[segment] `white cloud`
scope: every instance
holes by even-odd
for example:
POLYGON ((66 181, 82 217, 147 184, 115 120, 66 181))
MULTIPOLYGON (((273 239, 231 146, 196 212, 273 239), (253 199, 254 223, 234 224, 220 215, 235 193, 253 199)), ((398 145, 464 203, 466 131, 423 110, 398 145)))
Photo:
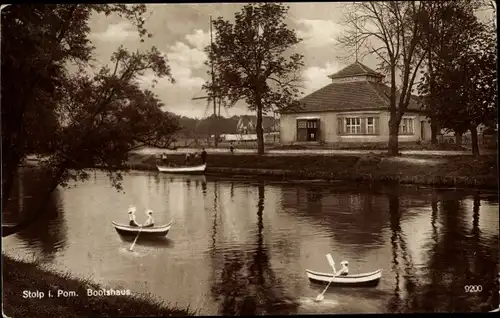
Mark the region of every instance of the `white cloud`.
POLYGON ((138 32, 133 25, 127 22, 121 22, 116 24, 109 24, 106 30, 102 32, 93 33, 92 36, 97 39, 101 41, 108 42, 121 42, 125 40, 136 40, 139 36, 138 32))
POLYGON ((306 68, 303 73, 304 83, 305 89, 307 94, 308 94, 314 91, 331 83, 331 79, 328 76, 340 70, 344 67, 341 63, 333 62, 332 63, 328 62, 324 67, 315 66, 306 68))
MULTIPOLYGON (((202 51, 206 41, 206 37, 202 30, 196 30, 194 33, 186 35, 185 38, 192 47, 183 42, 178 41, 173 45, 170 46, 165 54, 167 57, 171 69, 171 73, 176 82, 175 84, 171 84, 167 79, 158 79, 158 83, 154 86, 165 88, 170 86, 202 90, 201 86, 205 83, 205 79, 193 75, 193 72, 204 67, 204 63, 208 56, 202 51)), ((154 77, 151 73, 141 77, 140 81, 142 85, 148 87, 153 84, 154 77)))
POLYGON ((183 42, 177 42, 173 45, 169 47, 167 54, 170 64, 173 76, 179 86, 189 88, 196 88, 201 89, 201 87, 205 82, 204 78, 193 76, 193 71, 204 67, 204 63, 207 59, 204 49, 209 43, 209 34, 197 28, 193 33, 185 35, 186 40, 189 45, 183 42))
POLYGON ((170 46, 169 50, 167 54, 168 59, 173 63, 184 66, 197 69, 203 67, 203 63, 207 58, 206 54, 196 48, 192 48, 182 42, 176 42, 175 45, 170 46))
POLYGON ((210 43, 210 36, 208 32, 204 32, 203 30, 199 29, 197 29, 193 34, 189 34, 185 37, 188 42, 197 49, 201 51, 203 51, 207 45, 208 46, 210 43))
MULTIPOLYGON (((207 69, 204 64, 207 58, 203 50, 209 43, 209 34, 198 29, 185 36, 183 41, 178 41, 169 47, 164 53, 168 59, 168 63, 171 69, 171 73, 176 82, 175 84, 170 83, 167 78, 158 79, 150 72, 137 79, 142 87, 151 89, 158 94, 165 104, 164 109, 182 115, 192 117, 203 117, 208 116, 213 112, 211 104, 207 107, 207 100, 192 100, 193 97, 201 97, 207 94, 201 89, 206 80, 198 75, 204 73, 207 69), (156 78, 157 83, 153 83, 156 78)), ((241 103, 227 110, 221 110, 221 115, 226 116, 239 115, 248 113, 246 105, 240 105, 241 103)))
POLYGON ((297 35, 303 39, 303 43, 308 47, 314 48, 332 45, 336 42, 336 38, 340 33, 343 27, 334 22, 329 20, 309 19, 300 19, 296 21, 303 29, 297 29, 297 35))

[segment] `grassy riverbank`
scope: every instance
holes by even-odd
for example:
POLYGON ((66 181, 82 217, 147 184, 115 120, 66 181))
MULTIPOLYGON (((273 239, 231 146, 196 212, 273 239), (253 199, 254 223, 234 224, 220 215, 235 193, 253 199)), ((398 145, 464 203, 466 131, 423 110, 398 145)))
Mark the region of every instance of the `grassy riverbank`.
MULTIPOLYGON (((48 269, 33 263, 16 260, 2 254, 3 274, 3 312, 10 317, 56 317, 109 316, 113 317, 124 316, 183 316, 195 314, 188 309, 181 309, 168 306, 149 295, 136 295, 131 291, 132 296, 99 296, 91 297, 87 296, 87 289, 98 291, 103 287, 86 280, 72 278, 70 274, 61 275, 52 272, 48 269), (23 293, 29 292, 35 293, 37 291, 45 293, 43 298, 24 298, 23 293), (78 297, 57 297, 58 290, 77 293, 78 297), (53 297, 48 296, 49 290, 53 297)), ((122 289, 114 287, 113 289, 122 289)))
MULTIPOLYGON (((364 143, 360 142, 355 143, 351 142, 338 142, 334 143, 300 143, 290 144, 266 143, 266 150, 309 150, 307 149, 320 150, 387 150, 388 146, 387 142, 368 142, 364 143)), ((399 148, 401 151, 410 150, 414 150, 455 151, 470 151, 471 146, 470 143, 461 145, 457 145, 452 143, 441 142, 437 144, 432 144, 429 142, 399 142, 399 148)), ((257 145, 257 141, 243 142, 231 142, 223 141, 218 143, 218 148, 227 149, 232 145, 236 149, 256 149, 257 145)), ((201 142, 195 143, 176 143, 177 148, 197 148, 201 149, 202 147, 209 148, 214 146, 213 143, 201 142)), ((491 137, 478 145, 482 150, 497 150, 497 141, 491 137)))
MULTIPOLYGON (((443 186, 497 188, 497 156, 481 156, 477 158, 470 156, 452 156, 446 157, 412 156, 390 157, 375 154, 354 156, 349 155, 325 156, 321 155, 295 156, 260 156, 252 154, 209 154, 208 159, 207 173, 238 175, 250 175, 273 176, 282 178, 303 179, 315 179, 376 182, 389 182, 443 186)), ((156 157, 149 155, 132 154, 129 158, 129 165, 130 169, 149 170, 156 170, 156 157)), ((183 165, 185 156, 181 154, 168 155, 169 165, 183 165)))

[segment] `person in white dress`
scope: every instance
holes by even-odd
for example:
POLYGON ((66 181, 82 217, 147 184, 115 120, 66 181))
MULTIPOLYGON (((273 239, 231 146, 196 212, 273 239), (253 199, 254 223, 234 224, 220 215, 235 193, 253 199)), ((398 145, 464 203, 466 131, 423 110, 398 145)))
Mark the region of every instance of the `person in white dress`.
POLYGON ((136 207, 131 205, 128 210, 129 220, 129 225, 131 226, 138 227, 141 226, 137 223, 135 214, 136 210, 136 207))
POLYGON ((153 215, 152 217, 153 211, 150 209, 148 209, 147 212, 148 219, 146 221, 143 225, 143 227, 152 227, 154 226, 154 222, 153 215))
POLYGON ((349 271, 348 266, 348 261, 345 261, 345 260, 340 263, 341 264, 341 268, 338 273, 339 276, 347 276, 349 271))

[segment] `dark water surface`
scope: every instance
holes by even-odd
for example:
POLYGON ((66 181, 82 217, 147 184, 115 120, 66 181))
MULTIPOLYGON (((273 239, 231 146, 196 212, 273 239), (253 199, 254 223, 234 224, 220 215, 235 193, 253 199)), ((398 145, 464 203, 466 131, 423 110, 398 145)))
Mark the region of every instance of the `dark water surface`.
MULTIPOLYGON (((27 230, 3 240, 3 249, 9 255, 30 259, 34 257, 60 271, 69 271, 80 277, 89 277, 109 287, 121 286, 135 292, 149 292, 169 303, 201 310, 200 314, 351 313, 488 311, 498 306, 499 211, 497 194, 478 190, 445 190, 353 185, 292 184, 260 180, 239 180, 209 177, 160 175, 156 173, 134 172, 124 177, 124 195, 112 188, 105 174, 98 171, 90 180, 68 189, 58 189, 53 193, 42 220, 27 230), (330 288, 321 304, 312 301, 323 288, 309 283, 304 270, 330 271, 325 253, 331 253, 337 264, 344 259, 349 261, 351 273, 368 272, 381 268, 384 272, 379 286, 372 288, 330 288), (175 220, 167 240, 158 242, 138 241, 133 252, 128 251, 131 243, 120 239, 110 221, 127 222, 127 209, 130 204, 137 205, 139 222, 145 222, 146 216, 141 212, 148 208, 154 209, 157 224, 175 220), (465 293, 466 285, 482 285, 482 293, 465 293)), ((40 181, 33 171, 23 171, 4 215, 4 222, 15 222, 38 206, 40 201, 40 181)))

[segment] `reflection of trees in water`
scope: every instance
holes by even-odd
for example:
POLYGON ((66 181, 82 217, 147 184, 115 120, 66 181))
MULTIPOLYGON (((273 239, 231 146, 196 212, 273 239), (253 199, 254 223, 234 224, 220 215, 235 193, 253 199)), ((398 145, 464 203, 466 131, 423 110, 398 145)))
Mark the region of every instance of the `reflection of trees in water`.
POLYGON ((217 225, 218 203, 219 185, 217 181, 213 181, 214 187, 214 194, 213 213, 212 236, 212 253, 215 253, 216 249, 216 245, 217 225))
POLYGON ((204 197, 206 197, 207 193, 207 183, 204 181, 202 181, 202 192, 204 197))
POLYGON ((322 189, 318 188, 307 188, 306 191, 306 199, 307 209, 313 211, 321 211, 322 209, 323 192, 322 189))
MULTIPOLYGON (((478 192, 474 195, 473 214, 472 220, 467 221, 465 207, 463 203, 464 196, 457 193, 455 198, 448 193, 441 195, 439 210, 436 198, 431 202, 432 212, 431 216, 432 240, 432 245, 427 248, 429 261, 419 280, 418 288, 414 288, 411 297, 411 304, 400 305, 399 311, 452 312, 459 312, 485 311, 490 310, 498 304, 498 290, 496 286, 496 280, 498 261, 498 236, 489 239, 482 237, 479 227, 480 201, 478 192), (466 285, 482 285, 483 293, 466 293, 464 289, 466 285), (439 241, 436 224, 438 212, 442 219, 441 239, 439 241), (467 222, 472 225, 472 231, 467 230, 467 222)), ((390 303, 390 307, 395 305, 390 303)))
POLYGON ((313 219, 318 222, 331 228, 336 242, 349 246, 355 253, 362 253, 371 251, 374 243, 384 244, 382 231, 389 221, 387 213, 382 213, 388 209, 387 195, 382 195, 358 188, 347 190, 336 188, 328 188, 316 186, 306 186, 304 192, 304 187, 285 187, 282 198, 283 210, 295 213, 309 219, 313 219))
POLYGON ((296 306, 285 295, 283 285, 272 269, 267 249, 264 243, 264 236, 263 232, 264 226, 263 218, 265 193, 263 181, 258 183, 257 224, 256 242, 254 250, 245 252, 235 249, 219 254, 222 259, 222 268, 219 276, 214 277, 212 289, 212 296, 220 303, 219 312, 224 315, 245 315, 268 314, 290 313, 296 306))
POLYGON ((399 312, 402 306, 411 307, 412 296, 417 287, 415 281, 416 269, 407 245, 406 241, 402 232, 401 223, 402 209, 400 203, 400 194, 396 192, 388 195, 389 205, 389 218, 391 233, 391 237, 390 239, 392 248, 393 264, 392 269, 396 276, 395 288, 393 297, 390 299, 388 307, 391 312, 399 312), (404 290, 407 294, 404 304, 402 300, 402 292, 401 288, 402 282, 404 285, 404 290), (402 262, 398 261, 401 257, 402 262), (404 275, 402 280, 401 274, 404 275))
POLYGON ((156 187, 156 192, 159 193, 160 191, 160 182, 161 176, 160 178, 160 174, 159 172, 157 173, 153 176, 155 185, 156 187))
MULTIPOLYGON (((40 260, 49 262, 53 260, 55 256, 55 252, 65 248, 67 243, 67 227, 61 207, 61 202, 59 189, 55 189, 44 206, 44 209, 37 221, 24 230, 14 235, 26 244, 31 251, 38 250, 40 260)), ((17 186, 13 190, 13 196, 18 198, 17 205, 9 205, 7 208, 15 215, 19 216, 17 223, 22 218, 32 215, 41 205, 47 190, 47 184, 41 173, 32 170, 18 174, 17 186)))

